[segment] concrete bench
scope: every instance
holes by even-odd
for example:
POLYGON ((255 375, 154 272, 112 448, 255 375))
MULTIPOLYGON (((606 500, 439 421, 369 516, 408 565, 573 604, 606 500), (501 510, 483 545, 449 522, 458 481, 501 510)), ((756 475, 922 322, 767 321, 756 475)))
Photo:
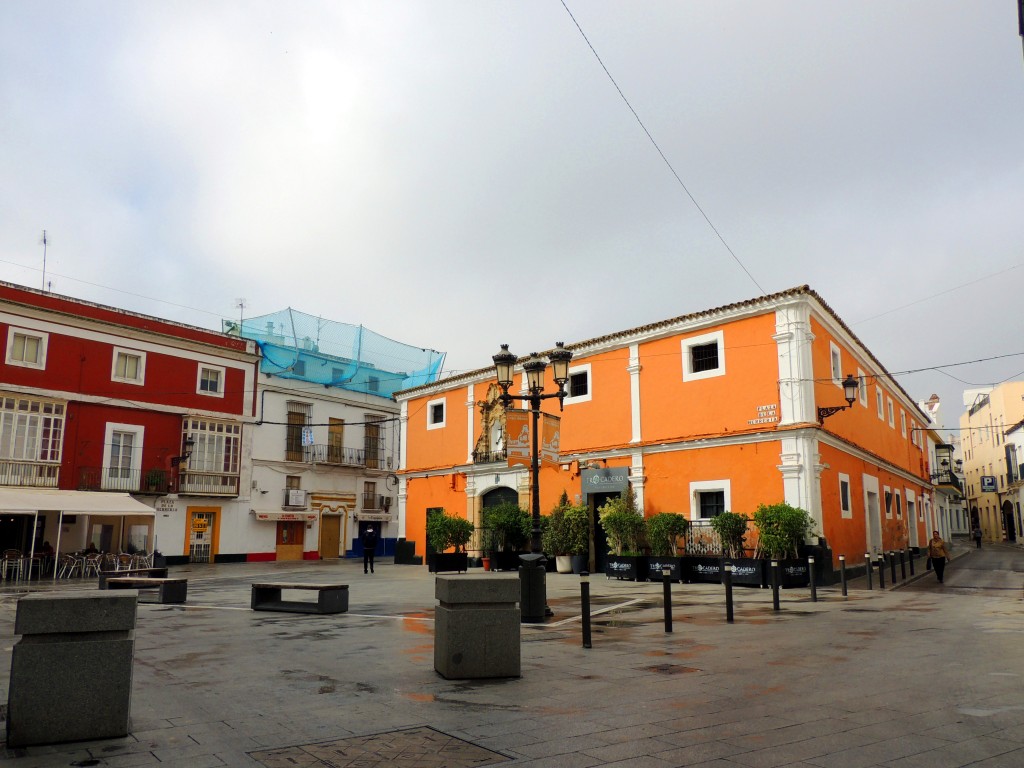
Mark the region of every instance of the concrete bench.
POLYGON ((154 578, 168 578, 168 567, 154 567, 152 568, 139 568, 120 570, 100 570, 98 574, 98 589, 106 589, 106 583, 107 579, 117 577, 133 577, 140 576, 154 578))
POLYGON ((106 581, 105 589, 157 589, 157 602, 163 604, 170 604, 185 603, 187 595, 187 578, 128 577, 108 577, 106 581))
POLYGON ((251 610, 273 611, 316 614, 332 614, 348 612, 348 584, 268 583, 252 583, 251 610), (316 591, 317 602, 282 599, 282 590, 299 590, 316 591))

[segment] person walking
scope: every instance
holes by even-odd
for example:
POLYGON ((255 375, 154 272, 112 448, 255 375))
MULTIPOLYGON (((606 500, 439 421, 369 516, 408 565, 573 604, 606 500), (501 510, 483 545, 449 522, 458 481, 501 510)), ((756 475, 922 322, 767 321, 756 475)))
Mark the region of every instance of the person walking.
POLYGON ((945 543, 937 530, 933 532, 933 536, 928 545, 927 552, 939 583, 943 583, 945 563, 951 557, 945 543))
POLYGON ((378 541, 378 536, 373 527, 369 525, 364 531, 361 538, 363 548, 364 564, 364 574, 370 573, 374 573, 374 559, 375 551, 378 541))
POLYGON ((982 549, 982 531, 979 525, 975 525, 972 531, 972 536, 975 540, 977 549, 982 549))

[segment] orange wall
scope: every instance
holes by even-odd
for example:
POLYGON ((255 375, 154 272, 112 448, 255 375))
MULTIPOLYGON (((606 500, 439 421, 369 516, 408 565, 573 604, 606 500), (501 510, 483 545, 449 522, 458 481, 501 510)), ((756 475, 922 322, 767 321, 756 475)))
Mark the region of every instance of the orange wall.
POLYGON ((775 331, 774 313, 736 321, 718 327, 703 329, 695 333, 647 342, 640 346, 641 414, 643 442, 656 442, 673 438, 755 431, 774 428, 772 424, 749 425, 748 421, 758 417, 757 405, 779 404, 777 344, 771 338, 775 331), (715 331, 724 330, 725 375, 683 382, 682 340, 715 331))
POLYGON ((563 453, 568 453, 619 446, 628 443, 631 438, 631 392, 630 375, 627 369, 629 362, 629 347, 573 360, 570 368, 585 364, 590 364, 590 379, 591 401, 565 404, 565 412, 558 414, 557 399, 547 402, 545 410, 562 416, 561 445, 563 453))
POLYGON ((411 479, 407 481, 406 520, 406 539, 415 542, 417 554, 424 554, 426 545, 425 524, 427 508, 443 507, 448 515, 466 517, 466 495, 464 491, 464 485, 460 485, 458 476, 449 476, 411 479), (455 481, 453 490, 453 477, 455 481))
POLYGON ((407 466, 419 469, 428 469, 466 463, 467 457, 467 439, 468 421, 466 403, 467 388, 463 385, 440 394, 426 396, 409 401, 407 426, 409 437, 407 444, 407 466), (445 399, 445 427, 427 430, 428 402, 445 399))

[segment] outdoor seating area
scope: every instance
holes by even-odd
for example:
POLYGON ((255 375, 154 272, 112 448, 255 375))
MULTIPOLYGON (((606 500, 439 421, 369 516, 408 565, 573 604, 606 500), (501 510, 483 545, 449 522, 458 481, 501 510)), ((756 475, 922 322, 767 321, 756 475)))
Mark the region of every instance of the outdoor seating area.
POLYGON ((17 549, 6 549, 0 557, 0 579, 9 583, 22 582, 49 577, 59 579, 98 577, 102 571, 117 572, 134 571, 153 568, 153 553, 106 553, 82 551, 57 554, 43 551, 27 554, 17 549))

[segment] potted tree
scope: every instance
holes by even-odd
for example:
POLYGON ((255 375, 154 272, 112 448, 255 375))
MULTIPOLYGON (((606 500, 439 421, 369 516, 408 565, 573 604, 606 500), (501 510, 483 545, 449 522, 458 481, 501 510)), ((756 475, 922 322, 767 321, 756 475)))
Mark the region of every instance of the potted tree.
POLYGON ((464 572, 468 567, 468 557, 465 548, 471 539, 474 531, 474 525, 464 518, 452 516, 443 513, 428 516, 426 527, 427 538, 435 551, 428 560, 429 572, 453 571, 464 572), (454 549, 454 552, 448 552, 449 549, 454 549))
POLYGON ((734 584, 763 587, 767 585, 765 564, 763 560, 747 556, 744 546, 749 520, 748 515, 726 511, 711 518, 710 525, 720 537, 723 558, 728 558, 732 565, 732 580, 734 584))
POLYGON ((545 553, 553 557, 556 562, 556 572, 561 573, 571 573, 571 563, 565 538, 566 520, 566 510, 569 505, 567 497, 564 492, 562 499, 549 515, 542 520, 542 547, 545 553))
POLYGON ((517 504, 513 502, 504 502, 484 510, 484 525, 487 532, 486 537, 490 545, 491 570, 516 570, 519 566, 519 555, 525 552, 532 533, 532 521, 530 515, 517 504))
POLYGON ((577 574, 587 570, 590 552, 590 518, 588 505, 582 503, 569 506, 565 512, 564 543, 570 559, 572 573, 577 574))
POLYGON ((689 522, 683 514, 663 512, 654 515, 646 519, 646 536, 651 552, 648 563, 648 579, 660 581, 663 577, 663 568, 668 567, 671 573, 670 578, 674 581, 680 581, 684 578, 683 567, 684 560, 679 551, 679 538, 685 536, 689 528, 689 522))
POLYGON ((780 587, 801 587, 809 585, 809 570, 806 558, 799 558, 799 548, 813 531, 814 525, 813 519, 806 511, 783 502, 770 505, 759 505, 753 518, 758 530, 758 545, 755 556, 779 562, 780 587))
POLYGON ((609 550, 606 567, 606 576, 621 579, 642 581, 647 579, 647 558, 641 551, 641 542, 644 532, 644 521, 641 511, 636 508, 635 493, 631 488, 622 497, 609 499, 598 511, 601 524, 605 532, 609 550))

